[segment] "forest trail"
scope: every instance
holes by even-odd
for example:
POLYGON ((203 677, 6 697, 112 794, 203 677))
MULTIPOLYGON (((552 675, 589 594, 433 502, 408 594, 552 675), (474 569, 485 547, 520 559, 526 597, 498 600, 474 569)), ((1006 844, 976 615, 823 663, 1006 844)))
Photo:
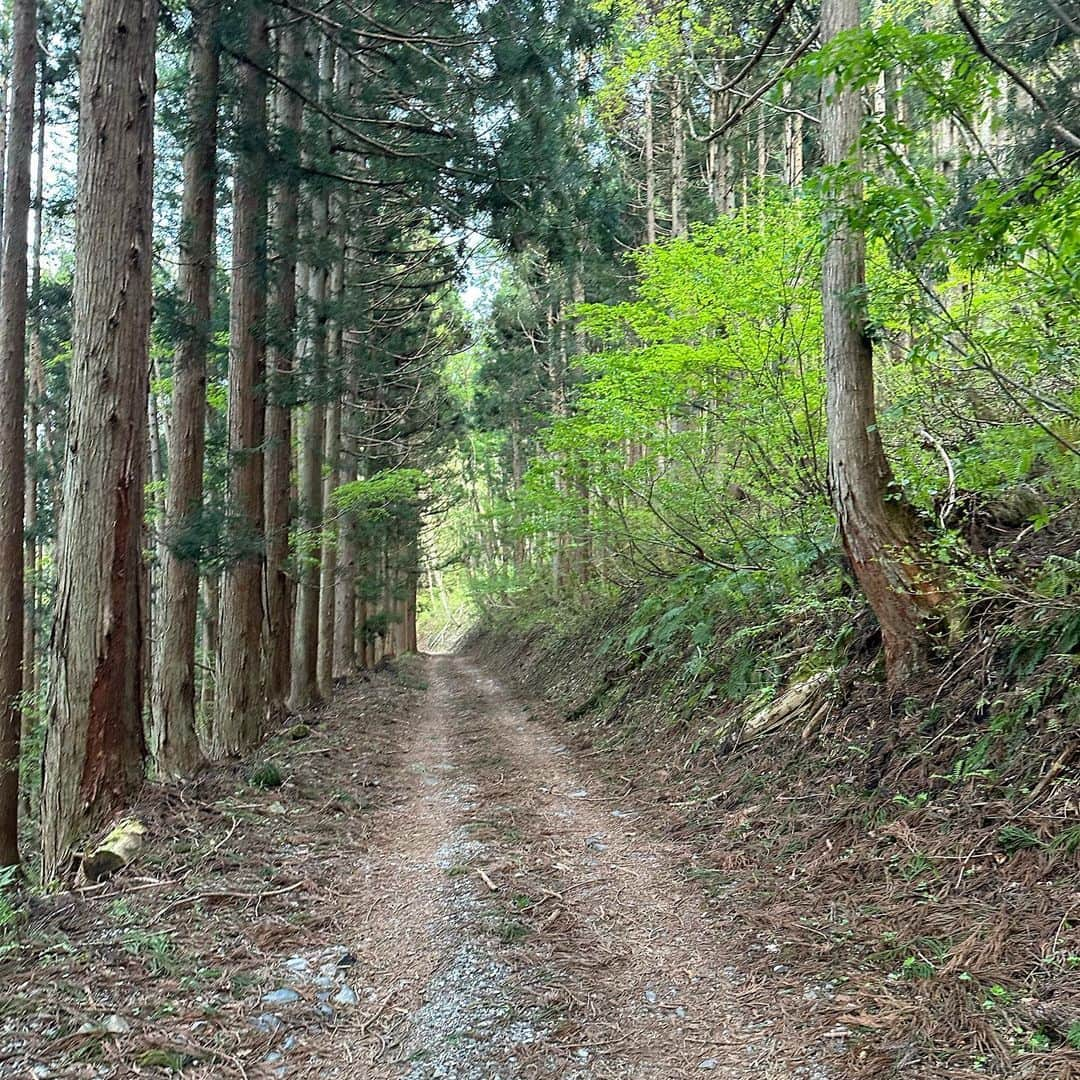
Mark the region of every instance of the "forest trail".
POLYGON ((572 1077, 825 1077, 828 1072, 796 1055, 797 1040, 774 1030, 783 1018, 742 983, 713 913, 680 867, 688 853, 655 838, 630 804, 577 767, 570 752, 526 704, 464 658, 427 657, 416 673, 425 688, 415 707, 394 727, 400 757, 390 783, 396 796, 377 813, 367 853, 357 871, 356 891, 371 897, 351 931, 350 950, 373 965, 361 981, 368 985, 352 1023, 332 1031, 326 1043, 311 1046, 303 1069, 310 1074, 460 1080, 545 1076, 572 1077))
POLYGON ((0 1076, 129 1076, 152 1065, 180 1065, 187 1077, 326 1077, 421 1080, 508 1080, 512 1078, 753 1077, 827 1079, 837 1043, 808 1040, 795 1029, 806 1001, 764 993, 740 975, 733 913, 708 906, 704 891, 685 874, 689 850, 653 833, 656 826, 625 791, 611 788, 566 746, 543 715, 463 657, 408 658, 398 669, 349 684, 301 737, 278 736, 262 750, 286 778, 280 788, 237 787, 237 768, 212 770, 186 789, 151 788, 140 809, 153 840, 140 864, 101 890, 43 901, 20 952, 0 960, 8 1013, 0 1027, 0 1076))

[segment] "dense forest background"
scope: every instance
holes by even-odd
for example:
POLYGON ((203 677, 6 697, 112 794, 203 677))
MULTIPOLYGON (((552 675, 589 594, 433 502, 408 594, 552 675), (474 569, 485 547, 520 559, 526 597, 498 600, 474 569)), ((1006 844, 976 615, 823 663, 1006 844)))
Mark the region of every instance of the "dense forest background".
MULTIPOLYGON (((483 649, 561 700, 597 743, 658 761, 657 782, 703 814, 754 803, 767 865, 786 868, 831 830, 820 895, 861 895, 857 856, 889 835, 913 849, 889 862, 889 888, 939 929, 912 925, 886 984, 902 1014, 973 1016, 965 1069, 1047 1053, 1074 1069, 1080 1018, 1061 1007, 1078 964, 1074 907, 1064 906, 1080 845, 1077 811, 1080 465, 1080 63, 1080 9, 1074 0, 684 0, 523 0, 398 4, 375 0, 3 0, 0 24, 0 204, 0 929, 20 919, 15 889, 88 876, 90 841, 123 817, 149 783, 162 790, 200 774, 209 761, 240 761, 298 717, 310 718, 352 677, 418 650, 483 649), (1015 935, 1054 919, 1053 946, 1033 959, 1015 935), (992 921, 1013 904, 1020 923, 992 921)), ((732 865, 751 856, 751 828, 730 833, 732 865)), ((844 914, 854 928, 873 902, 844 914)))
MULTIPOLYGON (((66 869, 73 846, 128 804, 144 779, 181 780, 210 759, 244 754, 286 718, 331 697, 335 682, 419 646, 446 647, 478 623, 520 635, 630 612, 600 646, 628 666, 680 661, 674 684, 688 708, 767 710, 794 684, 810 738, 824 726, 838 671, 863 660, 894 704, 926 675, 1004 656, 1011 672, 1048 668, 1035 700, 1009 711, 1012 734, 1053 710, 1060 776, 1075 746, 1075 691, 1067 662, 1080 638, 1074 517, 1080 473, 1077 305, 1080 123, 1076 90, 1080 14, 1070 2, 680 3, 329 4, 12 0, 3 18, 4 167, 0 422, 0 702, 3 706, 0 864, 40 849, 46 879, 66 869)), ((990 691, 978 716, 1004 725, 990 691)))

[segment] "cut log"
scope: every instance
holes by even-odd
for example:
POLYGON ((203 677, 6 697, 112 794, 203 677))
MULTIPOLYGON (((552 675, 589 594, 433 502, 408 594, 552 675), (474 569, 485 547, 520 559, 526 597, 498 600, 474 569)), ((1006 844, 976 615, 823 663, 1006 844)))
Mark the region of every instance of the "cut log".
POLYGON ((83 856, 79 874, 86 884, 93 884, 105 880, 119 870, 128 865, 136 858, 144 843, 146 831, 145 826, 136 819, 128 819, 115 826, 99 845, 90 853, 83 856))
POLYGON ((802 712, 815 697, 818 692, 826 686, 834 674, 830 669, 816 674, 805 680, 790 687, 766 707, 747 719, 743 725, 743 737, 752 738, 802 712))

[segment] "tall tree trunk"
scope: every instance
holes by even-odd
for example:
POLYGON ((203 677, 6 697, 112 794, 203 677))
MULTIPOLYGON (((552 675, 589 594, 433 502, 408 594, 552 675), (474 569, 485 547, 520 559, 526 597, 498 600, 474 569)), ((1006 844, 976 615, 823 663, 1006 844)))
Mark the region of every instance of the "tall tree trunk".
POLYGON ((765 105, 761 104, 758 110, 756 130, 757 148, 757 177, 759 184, 762 188, 767 177, 768 167, 767 120, 765 105))
POLYGON ((164 520, 165 503, 161 486, 165 477, 164 463, 162 453, 162 435, 161 412, 158 396, 152 387, 159 377, 159 370, 155 361, 151 362, 151 386, 148 398, 149 423, 148 430, 148 468, 152 490, 150 512, 152 519, 160 522, 164 520))
MULTIPOLYGON (((927 615, 945 600, 926 570, 913 514, 907 504, 896 497, 891 470, 878 433, 875 405, 872 347, 866 328, 865 297, 865 242, 862 233, 851 225, 850 216, 863 197, 859 180, 847 177, 827 202, 824 221, 827 243, 823 266, 823 289, 830 490, 844 547, 856 576, 881 625, 890 681, 904 676, 919 662, 925 648, 924 623, 927 615)), ((835 167, 857 158, 862 108, 857 88, 838 87, 835 75, 826 80, 822 97, 822 131, 826 167, 835 167)), ((859 25, 859 0, 825 0, 822 9, 822 44, 859 25)))
MULTIPOLYGON (((357 667, 357 598, 360 555, 356 522, 352 514, 343 516, 338 528, 339 552, 334 607, 334 678, 347 678, 355 674, 357 667)), ((358 401, 359 394, 357 364, 347 361, 342 422, 342 440, 346 447, 360 431, 361 413, 358 401)), ((358 478, 357 459, 355 453, 344 453, 341 459, 340 481, 345 484, 358 478)), ((344 255, 343 268, 349 265, 350 251, 347 243, 344 255)))
MULTIPOLYGON (((334 678, 344 679, 354 674, 357 668, 356 635, 358 553, 354 523, 346 518, 339 525, 339 563, 335 594, 334 619, 334 678)), ((346 481, 356 478, 349 471, 341 477, 346 481)))
POLYGON ((172 780, 190 774, 202 759, 195 726, 196 685, 195 668, 199 568, 192 536, 202 504, 206 414, 207 356, 211 327, 214 250, 219 52, 217 37, 217 3, 201 0, 194 10, 195 30, 188 70, 189 139, 184 156, 178 287, 187 322, 174 356, 171 420, 168 431, 169 482, 164 527, 160 638, 152 697, 151 756, 158 775, 172 780))
MULTIPOLYGON (((724 137, 710 140, 707 145, 707 182, 709 198, 716 212, 720 214, 729 211, 730 173, 730 144, 728 138, 724 137)), ((728 117, 730 107, 728 94, 710 88, 709 99, 709 122, 711 130, 716 131, 728 117)), ((726 68, 722 61, 718 60, 713 65, 712 78, 715 86, 722 85, 726 78, 726 68)))
POLYGON ((10 71, 6 65, 7 57, 0 55, 0 234, 2 234, 4 219, 7 150, 10 120, 11 89, 12 90, 10 71))
MULTIPOLYGON (((302 128, 303 106, 300 96, 279 85, 275 97, 276 126, 282 138, 290 141, 283 151, 284 173, 274 189, 271 230, 275 256, 270 287, 270 313, 272 321, 268 353, 268 388, 264 487, 266 524, 266 687, 269 723, 280 723, 286 712, 292 649, 291 586, 288 569, 291 508, 292 434, 291 412, 293 391, 297 300, 297 261, 299 185, 299 136, 302 128)), ((290 83, 298 80, 297 68, 303 58, 303 38, 299 25, 293 24, 281 30, 279 64, 281 77, 290 83)))
POLYGON ((219 651, 220 633, 220 574, 215 570, 211 570, 210 574, 203 580, 203 628, 202 649, 204 664, 200 704, 204 727, 209 728, 215 713, 216 701, 216 660, 219 651))
MULTIPOLYGON (((317 399, 309 402, 302 413, 298 471, 299 477, 300 512, 304 537, 301 543, 299 576, 296 599, 290 702, 294 710, 307 708, 318 702, 317 666, 319 621, 320 556, 319 533, 322 522, 322 458, 325 430, 325 403, 317 399)), ((317 322, 322 316, 313 313, 325 306, 325 276, 317 267, 310 267, 305 275, 309 283, 309 297, 313 311, 311 318, 317 322)), ((316 326, 304 346, 309 364, 322 365, 315 359, 322 351, 324 334, 316 326)), ((322 386, 317 384, 312 393, 322 394, 322 386)), ((317 369, 314 378, 322 382, 317 369)))
POLYGON ((420 572, 419 559, 419 537, 413 534, 407 549, 408 564, 405 573, 405 592, 403 608, 403 646, 405 652, 418 653, 417 611, 417 598, 420 572))
MULTIPOLYGON (((801 182, 803 171, 803 118, 800 113, 792 111, 784 114, 784 183, 789 187, 795 187, 801 182)), ((784 87, 784 100, 790 108, 794 106, 792 85, 788 82, 784 87)))
MULTIPOLYGON (((324 525, 320 572, 319 646, 317 667, 318 689, 321 697, 329 698, 331 694, 335 661, 334 616, 335 612, 338 544, 339 528, 334 515, 330 513, 324 525)), ((340 396, 336 396, 326 409, 324 458, 325 462, 323 498, 324 506, 329 507, 333 492, 340 482, 340 463, 342 406, 340 396)))
POLYGON ((646 79, 644 91, 643 152, 645 176, 645 243, 649 245, 655 244, 657 239, 656 200, 656 177, 653 90, 651 79, 646 79))
POLYGON ((269 50, 266 7, 255 0, 249 0, 247 18, 247 55, 252 63, 238 62, 240 144, 237 152, 233 188, 233 268, 231 284, 228 428, 231 464, 229 497, 235 524, 233 560, 226 570, 222 589, 216 713, 211 728, 209 754, 216 758, 241 753, 257 740, 266 712, 262 656, 263 605, 262 600, 263 469, 266 284, 267 162, 267 80, 265 74, 269 50))
MULTIPOLYGON (((308 708, 319 701, 318 674, 320 566, 321 547, 319 537, 323 514, 323 450, 325 435, 325 358, 327 334, 326 307, 329 274, 324 251, 329 215, 326 187, 311 194, 311 246, 316 250, 307 272, 310 329, 303 343, 303 356, 307 369, 311 399, 302 416, 299 474, 301 515, 305 537, 296 605, 290 702, 294 709, 308 708)), ((324 89, 331 85, 333 70, 333 49, 324 44, 319 66, 319 84, 324 89)))
MULTIPOLYGON (((26 484, 25 499, 24 580, 26 584, 23 643, 23 695, 35 697, 38 689, 37 638, 37 577, 41 547, 38 531, 37 496, 38 440, 41 406, 45 391, 45 383, 42 350, 41 297, 41 264, 44 228, 44 155, 46 120, 46 55, 39 49, 39 66, 36 145, 37 149, 33 200, 35 227, 30 272, 30 301, 27 387, 28 391, 26 433, 26 484)), ((23 742, 30 736, 30 716, 25 712, 22 721, 23 742)), ((28 804, 24 793, 24 807, 28 804)))
POLYGON ((791 150, 792 158, 791 172, 793 185, 797 185, 802 182, 804 174, 804 124, 802 115, 796 113, 792 118, 792 146, 791 150))
POLYGON ((51 643, 51 679, 42 794, 43 878, 53 878, 83 831, 127 803, 142 781, 144 768, 143 703, 145 578, 142 547, 151 307, 153 148, 156 0, 85 0, 82 20, 77 230, 69 421, 57 555, 56 611, 51 643))
POLYGON ((676 75, 672 81, 670 104, 670 112, 672 136, 671 185, 671 235, 678 237, 687 235, 687 209, 686 204, 687 194, 685 108, 682 80, 676 75))
POLYGON ((36 48, 36 0, 16 0, 13 7, 12 70, 13 87, 4 186, 4 211, 0 265, 0 463, 0 647, 0 866, 18 864, 18 804, 20 737, 22 727, 21 696, 23 687, 25 455, 24 415, 25 401, 24 378, 27 310, 27 239, 30 204, 30 163, 34 128, 36 48))
MULTIPOLYGON (((334 314, 328 325, 328 378, 333 391, 327 410, 325 428, 323 506, 329 509, 333 494, 341 481, 343 403, 342 399, 346 382, 344 328, 340 310, 344 298, 348 230, 347 199, 338 186, 330 196, 328 229, 333 242, 334 256, 328 286, 329 298, 334 314)), ((324 526, 320 579, 319 644, 317 670, 319 694, 326 699, 331 695, 337 663, 336 613, 338 604, 339 553, 342 531, 338 514, 332 514, 324 526)), ((351 67, 348 55, 343 51, 337 58, 335 77, 335 92, 339 100, 351 100, 351 67)))

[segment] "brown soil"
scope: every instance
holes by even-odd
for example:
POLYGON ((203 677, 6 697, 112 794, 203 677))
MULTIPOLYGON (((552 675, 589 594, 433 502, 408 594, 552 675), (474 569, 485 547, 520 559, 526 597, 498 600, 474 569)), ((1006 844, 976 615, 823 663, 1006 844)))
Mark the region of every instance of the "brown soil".
POLYGON ((695 884, 696 845, 660 834, 644 797, 616 776, 602 781, 543 714, 462 658, 434 657, 352 685, 296 739, 284 733, 263 748, 285 777, 283 787, 259 790, 238 767, 213 769, 185 788, 150 788, 137 810, 152 838, 139 862, 102 887, 39 898, 1 955, 0 1077, 164 1075, 170 1068, 190 1077, 262 1076, 492 1080, 496 1078, 836 1077, 845 1031, 828 1026, 831 985, 787 979, 778 993, 749 973, 740 913, 695 884))

